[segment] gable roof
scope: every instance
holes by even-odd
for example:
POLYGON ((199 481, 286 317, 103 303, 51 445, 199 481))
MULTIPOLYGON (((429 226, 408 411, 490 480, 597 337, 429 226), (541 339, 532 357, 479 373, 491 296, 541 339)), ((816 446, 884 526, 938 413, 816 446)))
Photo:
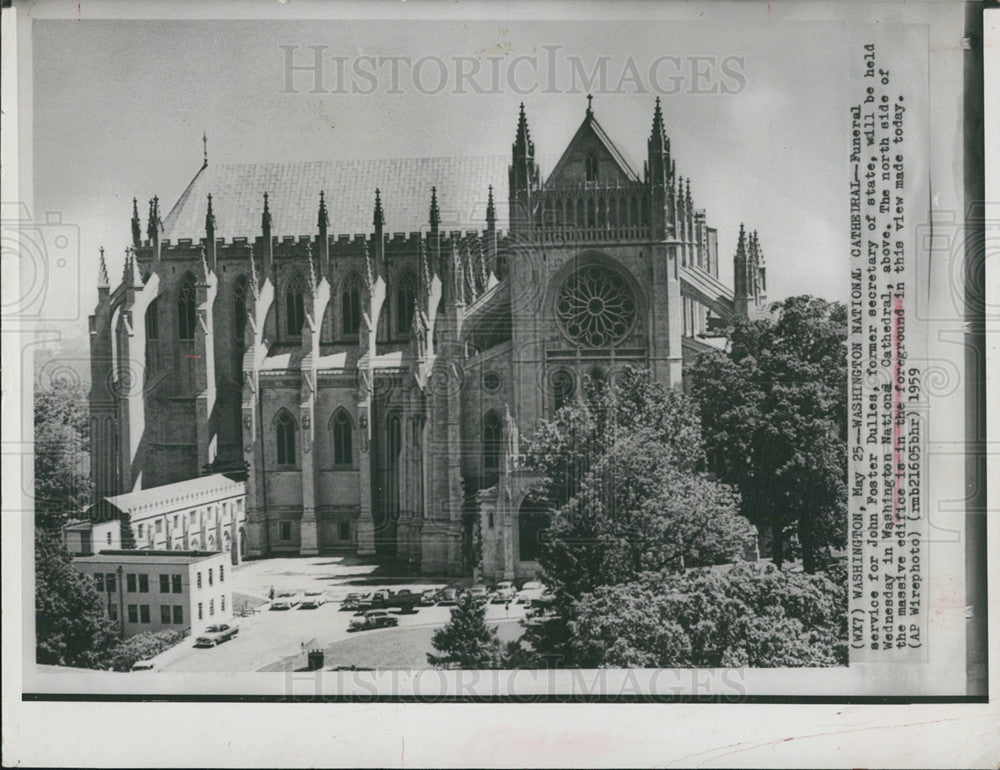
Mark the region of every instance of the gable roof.
POLYGON ((507 200, 508 160, 505 156, 469 156, 465 157, 419 158, 208 165, 200 169, 163 221, 162 239, 190 238, 195 241, 204 237, 207 196, 211 193, 217 238, 254 237, 260 235, 264 192, 268 192, 273 236, 316 236, 320 190, 325 192, 330 234, 363 234, 372 232, 375 188, 380 188, 387 233, 417 231, 427 228, 432 185, 437 188, 442 231, 484 229, 488 186, 493 184, 495 201, 507 200))
POLYGON ((575 146, 580 142, 587 133, 592 133, 604 147, 628 179, 635 182, 641 181, 638 174, 625 154, 617 147, 603 128, 597 121, 592 111, 588 109, 583 121, 564 151, 556 165, 546 179, 556 178, 569 159, 575 146))

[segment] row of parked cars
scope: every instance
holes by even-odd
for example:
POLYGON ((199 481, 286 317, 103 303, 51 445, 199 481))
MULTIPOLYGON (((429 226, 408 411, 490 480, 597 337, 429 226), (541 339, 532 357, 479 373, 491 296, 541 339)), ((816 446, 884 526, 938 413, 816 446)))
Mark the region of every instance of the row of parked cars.
POLYGON ((321 606, 326 602, 325 596, 322 591, 307 591, 302 594, 291 591, 287 591, 276 594, 270 605, 270 610, 277 611, 284 611, 296 608, 301 610, 316 609, 321 606))
POLYGON ((352 611, 359 614, 374 609, 384 609, 397 608, 403 613, 415 612, 419 607, 456 605, 463 594, 467 593, 483 603, 501 604, 516 603, 532 606, 547 602, 551 595, 542 583, 535 581, 526 582, 519 592, 512 581, 502 581, 492 588, 479 584, 467 589, 453 586, 437 589, 428 589, 420 593, 405 589, 394 591, 387 589, 380 589, 370 593, 351 593, 342 601, 340 609, 344 611, 352 611))

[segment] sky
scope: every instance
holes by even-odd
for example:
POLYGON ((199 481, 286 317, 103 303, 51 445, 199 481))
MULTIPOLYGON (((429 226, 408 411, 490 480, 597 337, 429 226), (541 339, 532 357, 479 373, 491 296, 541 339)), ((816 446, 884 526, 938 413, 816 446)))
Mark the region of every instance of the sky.
POLYGON ((104 246, 113 283, 120 277, 123 251, 130 242, 131 199, 138 197, 145 232, 146 200, 158 194, 165 215, 202 164, 204 131, 210 163, 510 154, 520 101, 524 101, 543 176, 550 172, 583 118, 586 105, 584 76, 605 62, 607 81, 591 83, 596 118, 642 174, 655 97, 659 91, 678 174, 690 178, 695 207, 706 209, 708 224, 718 229, 722 276, 728 282, 740 222, 758 231, 767 262, 770 299, 805 293, 844 300, 848 286, 847 215, 848 36, 838 24, 781 24, 602 23, 381 22, 92 21, 36 20, 33 32, 33 123, 34 218, 61 211, 62 222, 79 228, 79 271, 48 289, 80 310, 68 323, 82 332, 96 298, 98 248, 104 246), (287 93, 286 49, 290 45, 295 65, 313 63, 312 46, 322 46, 323 80, 319 87, 312 72, 292 73, 292 93, 287 93), (457 56, 479 63, 481 70, 459 87, 457 56), (390 65, 358 57, 407 57, 394 89, 390 65), (377 73, 374 78, 352 75, 354 66, 377 73), (345 80, 338 79, 337 56, 344 64, 345 80), (501 74, 495 86, 491 66, 501 74))

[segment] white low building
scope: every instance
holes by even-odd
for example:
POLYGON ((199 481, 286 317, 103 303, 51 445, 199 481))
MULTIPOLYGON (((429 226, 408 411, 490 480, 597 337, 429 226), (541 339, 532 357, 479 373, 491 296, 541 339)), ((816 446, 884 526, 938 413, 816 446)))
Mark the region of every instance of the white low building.
POLYGON ((113 520, 97 522, 73 519, 63 526, 63 536, 66 549, 72 555, 89 555, 103 549, 112 550, 121 548, 121 526, 119 521, 113 520))
POLYGON ((229 554, 233 565, 241 561, 246 551, 245 517, 245 486, 243 481, 234 481, 221 473, 104 498, 89 509, 87 518, 98 523, 128 518, 137 549, 149 550, 220 551, 229 554))
POLYGON ((128 550, 105 550, 96 554, 75 556, 71 564, 76 570, 92 576, 108 616, 117 623, 120 631, 127 636, 145 632, 176 630, 198 634, 208 625, 229 620, 232 616, 232 596, 229 587, 232 566, 230 557, 223 552, 128 550))

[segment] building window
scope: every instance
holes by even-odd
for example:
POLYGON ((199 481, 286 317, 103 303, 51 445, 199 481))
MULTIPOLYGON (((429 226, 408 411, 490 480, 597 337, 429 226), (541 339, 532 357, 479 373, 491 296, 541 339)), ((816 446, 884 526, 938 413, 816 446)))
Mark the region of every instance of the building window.
POLYGON ((170 576, 165 574, 159 574, 160 592, 163 593, 170 593, 170 576))
POLYGON ((333 418, 334 465, 352 465, 352 436, 353 428, 351 420, 347 413, 342 409, 338 409, 333 418))
POLYGON ((195 524, 196 523, 197 515, 197 511, 191 511, 190 516, 190 520, 191 524, 195 524))
POLYGON ((154 299, 147 308, 145 312, 146 352, 146 361, 147 367, 150 373, 155 373, 159 368, 158 343, 159 336, 158 331, 158 324, 159 316, 157 299, 154 299))
POLYGON ((172 610, 172 618, 174 624, 183 624, 183 605, 173 605, 172 610))
POLYGON ((224 613, 226 608, 226 604, 225 595, 223 594, 220 598, 220 612, 224 613))
POLYGON ((163 522, 162 519, 157 519, 155 523, 155 529, 157 533, 161 533, 162 531, 163 522))
POLYGON ((182 593, 182 576, 179 574, 173 574, 172 577, 172 589, 173 593, 182 593))
POLYGON ((409 334, 413 315, 416 296, 415 281, 411 272, 403 275, 396 291, 396 306, 395 310, 396 330, 398 336, 404 336, 409 334))
POLYGON ((572 375, 568 372, 564 370, 559 370, 553 375, 552 380, 554 411, 558 412, 561 408, 570 402, 575 391, 575 384, 572 375))
POLYGON ((104 593, 104 575, 100 573, 94 575, 96 586, 98 593, 104 593))
POLYGON ((213 569, 210 568, 208 571, 208 583, 210 587, 214 584, 213 577, 213 569))
POLYGON ((187 341, 193 340, 195 335, 196 315, 194 278, 190 275, 185 277, 180 286, 177 299, 178 327, 178 336, 180 340, 187 341))
POLYGON ((494 514, 495 513, 491 512, 488 515, 488 528, 493 530, 495 522, 494 519, 494 514))
POLYGON ((180 515, 176 514, 174 516, 174 520, 173 525, 175 529, 179 528, 180 524, 179 520, 179 516, 180 515))
POLYGON ((112 541, 112 534, 110 530, 106 533, 106 543, 110 545, 112 541))
POLYGON ((132 573, 128 573, 126 576, 126 592, 133 593, 137 592, 137 578, 136 574, 132 573))
POLYGON ((339 522, 339 530, 338 534, 341 541, 346 541, 350 539, 350 526, 348 522, 339 522))
POLYGON ((635 299, 627 282, 618 272, 598 264, 589 264, 572 273, 563 284, 555 304, 555 314, 564 332, 575 344, 585 348, 602 348, 615 346, 624 340, 635 326, 638 317, 635 299))
POLYGON ((139 605, 140 622, 146 624, 150 623, 150 610, 149 605, 145 604, 139 605))
POLYGON ((209 614, 210 616, 214 616, 214 599, 210 599, 209 604, 209 614))
POLYGON ((149 582, 147 574, 138 574, 138 585, 140 593, 148 593, 149 589, 149 582))
POLYGON ((203 606, 201 602, 199 602, 197 606, 197 615, 199 620, 203 620, 203 606))
POLYGON ((301 335, 304 322, 304 294, 300 278, 296 277, 289 284, 286 290, 285 297, 286 323, 286 337, 293 338, 301 335))
POLYGON ((114 573, 107 573, 105 577, 105 581, 106 589, 109 594, 116 592, 116 577, 114 573))
POLYGON ((492 393, 496 392, 500 389, 502 382, 500 375, 494 371, 487 371, 483 376, 483 385, 485 390, 492 393))
POLYGON ((135 604, 128 604, 127 608, 128 623, 138 623, 138 606, 135 604))
POLYGON ((137 528, 138 538, 142 539, 144 535, 144 525, 140 523, 137 528))
POLYGON ((224 566, 220 564, 219 569, 219 577, 220 583, 225 581, 224 580, 224 566))
POLYGON ((356 275, 351 275, 344 283, 341 297, 342 317, 342 335, 347 336, 356 336, 359 332, 361 321, 360 282, 356 275))
POLYGON ((286 541, 291 540, 291 521, 281 521, 279 525, 280 539, 286 541))
POLYGON ((503 443, 503 428, 501 420, 498 414, 491 410, 485 415, 483 426, 483 467, 486 472, 495 472, 499 470, 503 443))
POLYGON ((171 605, 160 605, 161 613, 161 624, 171 624, 171 605))
POLYGON ((278 416, 276 422, 277 464, 291 467, 296 461, 295 441, 296 427, 295 422, 289 413, 283 410, 278 416))
POLYGON ((196 576, 196 585, 199 590, 202 586, 202 573, 199 571, 196 576))
POLYGON ((586 155, 585 162, 585 176, 587 182, 596 182, 598 179, 598 160, 596 156, 592 151, 586 155))

